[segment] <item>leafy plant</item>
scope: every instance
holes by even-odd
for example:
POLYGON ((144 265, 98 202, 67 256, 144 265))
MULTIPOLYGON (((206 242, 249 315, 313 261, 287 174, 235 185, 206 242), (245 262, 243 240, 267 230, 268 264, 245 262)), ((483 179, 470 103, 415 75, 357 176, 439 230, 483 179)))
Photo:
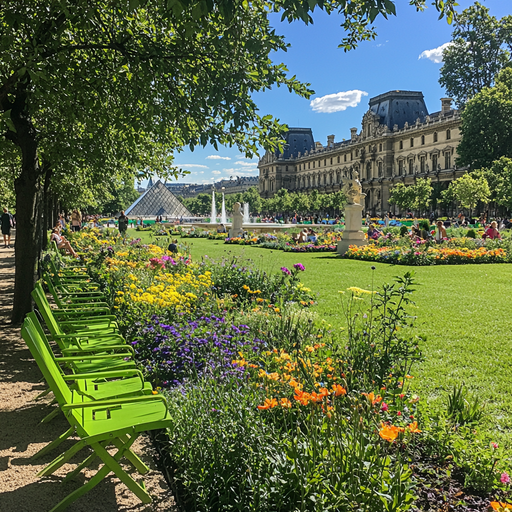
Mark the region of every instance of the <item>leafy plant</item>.
POLYGON ((472 400, 465 397, 466 391, 463 383, 459 386, 454 386, 453 390, 447 397, 447 409, 448 417, 454 422, 459 425, 462 425, 476 423, 482 418, 483 412, 483 406, 479 400, 478 396, 474 396, 472 400))

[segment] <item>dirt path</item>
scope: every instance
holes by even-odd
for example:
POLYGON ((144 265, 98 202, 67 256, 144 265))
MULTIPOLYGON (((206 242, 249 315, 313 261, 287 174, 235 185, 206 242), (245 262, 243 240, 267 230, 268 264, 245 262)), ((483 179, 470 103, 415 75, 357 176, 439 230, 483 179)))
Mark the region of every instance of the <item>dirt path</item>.
MULTIPOLYGON (((72 463, 65 465, 54 477, 41 479, 35 475, 59 453, 53 452, 34 463, 30 461, 31 456, 67 429, 68 424, 62 415, 47 423, 39 423, 49 412, 51 399, 47 398, 37 402, 33 399, 45 388, 41 375, 20 335, 20 329, 8 325, 13 298, 14 278, 14 249, 0 248, 0 512, 46 512, 95 473, 94 469, 79 475, 72 481, 61 484, 60 479, 77 465, 72 463)), ((144 438, 135 445, 134 449, 153 470, 143 477, 146 487, 155 500, 151 505, 144 505, 116 478, 112 475, 68 508, 69 512, 159 511, 175 511, 172 496, 162 475, 156 468, 152 457, 153 451, 148 439, 144 438)), ((71 446, 70 441, 64 448, 71 446)))

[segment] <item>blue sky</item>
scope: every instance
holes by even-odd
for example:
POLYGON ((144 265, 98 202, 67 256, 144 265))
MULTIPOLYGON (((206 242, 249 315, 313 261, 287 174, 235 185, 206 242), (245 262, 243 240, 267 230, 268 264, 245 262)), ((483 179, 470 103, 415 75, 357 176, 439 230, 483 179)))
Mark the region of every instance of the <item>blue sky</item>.
MULTIPOLYGON (((335 142, 349 138, 351 126, 360 129, 362 117, 368 108, 368 102, 371 97, 394 89, 423 91, 429 113, 440 110, 440 98, 445 96, 445 92, 438 83, 441 60, 441 46, 450 41, 452 29, 445 20, 438 20, 438 12, 431 6, 422 13, 417 13, 407 0, 395 0, 397 15, 388 19, 378 18, 375 23, 378 35, 375 40, 361 43, 357 49, 347 52, 337 47, 343 36, 339 17, 318 11, 313 14, 314 24, 307 26, 298 21, 292 23, 280 22, 280 15, 273 15, 271 21, 277 32, 284 35, 291 47, 287 51, 273 55, 273 61, 285 63, 291 76, 296 75, 299 80, 309 83, 315 94, 308 100, 299 97, 282 88, 276 88, 254 96, 261 115, 270 114, 292 127, 307 127, 312 129, 315 140, 325 145, 329 134, 335 134, 335 142)), ((219 147, 219 152, 209 146, 191 151, 187 149, 175 155, 175 164, 192 173, 177 181, 192 183, 211 183, 220 179, 240 176, 257 175, 257 158, 249 161, 235 149, 219 147)), ((498 19, 512 12, 511 0, 480 0, 490 11, 498 19)), ((459 0, 459 11, 473 5, 473 1, 459 0)))

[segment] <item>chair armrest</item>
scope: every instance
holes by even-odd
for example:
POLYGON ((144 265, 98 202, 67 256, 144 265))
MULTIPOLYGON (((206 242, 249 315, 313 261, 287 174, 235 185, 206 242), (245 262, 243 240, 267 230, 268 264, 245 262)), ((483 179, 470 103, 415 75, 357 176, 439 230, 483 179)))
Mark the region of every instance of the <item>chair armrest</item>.
MULTIPOLYGON (((94 354, 98 352, 102 352, 114 350, 128 350, 129 354, 126 354, 127 356, 134 357, 134 350, 131 346, 124 344, 117 345, 99 345, 91 347, 68 347, 61 350, 64 355, 70 353, 78 353, 83 354, 87 357, 86 355, 90 353, 94 354)), ((125 355, 122 353, 116 353, 112 355, 115 355, 119 357, 125 355)))
POLYGON ((61 362, 65 363, 66 362, 76 362, 86 360, 91 361, 111 359, 130 358, 132 357, 132 354, 128 352, 124 353, 120 353, 108 354, 100 355, 102 354, 95 354, 89 355, 85 354, 80 356, 76 356, 56 357, 54 358, 56 362, 60 363, 61 362))
POLYGON ((91 380, 111 378, 120 377, 131 377, 138 376, 142 383, 145 382, 141 371, 137 369, 133 368, 134 369, 117 370, 98 372, 83 374, 64 374, 63 376, 64 380, 83 380, 87 379, 91 380))
POLYGON ((61 406, 61 410, 65 413, 73 409, 94 408, 100 409, 101 407, 116 406, 132 403, 158 400, 164 402, 167 415, 168 411, 168 406, 166 398, 160 394, 156 395, 148 395, 108 400, 100 400, 92 402, 88 402, 72 404, 65 404, 61 406))

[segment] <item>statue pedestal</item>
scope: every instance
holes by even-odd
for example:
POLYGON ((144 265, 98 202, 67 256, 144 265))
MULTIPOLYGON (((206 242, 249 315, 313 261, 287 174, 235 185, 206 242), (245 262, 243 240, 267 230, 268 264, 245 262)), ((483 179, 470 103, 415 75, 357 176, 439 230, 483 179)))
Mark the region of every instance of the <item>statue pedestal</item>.
POLYGON ((362 214, 363 206, 359 204, 352 204, 345 207, 345 228, 343 232, 343 239, 337 243, 337 253, 343 255, 346 253, 350 245, 362 246, 368 243, 362 230, 362 214))
POLYGON ((244 232, 243 229, 237 229, 234 227, 233 227, 229 230, 228 235, 228 237, 231 238, 235 238, 242 237, 244 232))

